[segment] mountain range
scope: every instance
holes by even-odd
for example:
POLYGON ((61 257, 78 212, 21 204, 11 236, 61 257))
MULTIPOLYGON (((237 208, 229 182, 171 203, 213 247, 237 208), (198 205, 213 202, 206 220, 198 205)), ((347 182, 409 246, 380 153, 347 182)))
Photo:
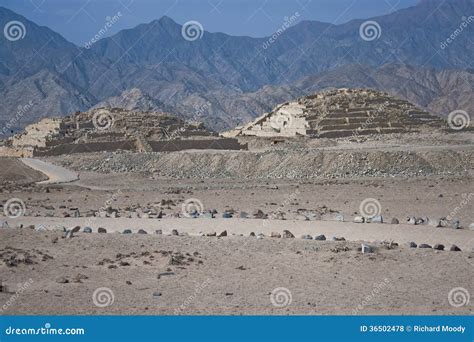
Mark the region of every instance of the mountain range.
POLYGON ((452 110, 461 109, 470 112, 474 109, 474 45, 472 39, 474 31, 474 0, 424 0, 415 6, 366 20, 354 20, 340 25, 311 21, 300 21, 288 28, 285 24, 273 37, 253 38, 206 32, 198 40, 190 41, 183 38, 181 25, 166 17, 122 31, 110 37, 104 38, 88 47, 78 47, 47 27, 40 26, 13 11, 0 6, 0 27, 18 20, 24 25, 26 33, 23 39, 12 41, 0 34, 0 120, 17 129, 43 116, 59 116, 100 106, 117 106, 129 109, 160 110, 172 112, 184 118, 203 122, 212 129, 224 130, 249 121, 279 103, 323 89, 333 87, 365 87, 379 89, 408 100, 436 114, 445 116, 452 110), (368 21, 376 23, 375 39, 364 36, 361 29, 368 21), (31 101, 32 105, 23 113, 18 110, 31 101))

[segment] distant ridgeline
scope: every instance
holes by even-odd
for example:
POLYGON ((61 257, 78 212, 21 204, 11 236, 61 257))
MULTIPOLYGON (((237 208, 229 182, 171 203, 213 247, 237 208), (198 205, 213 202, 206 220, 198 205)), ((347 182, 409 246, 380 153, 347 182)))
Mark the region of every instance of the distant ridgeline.
POLYGON ((405 133, 437 128, 441 128, 446 126, 443 120, 420 109, 407 101, 395 98, 385 93, 368 89, 344 89, 327 90, 314 95, 303 97, 293 102, 285 103, 278 106, 272 111, 261 116, 252 122, 222 134, 229 137, 242 136, 271 137, 283 137, 306 136, 318 138, 336 138, 361 135, 395 133, 405 133))
POLYGON ((109 109, 99 108, 86 112, 80 112, 64 118, 46 118, 27 126, 23 132, 5 140, 0 148, 0 155, 24 157, 33 156, 47 156, 65 154, 123 150, 142 152, 159 152, 176 151, 188 149, 224 149, 235 150, 246 149, 246 145, 240 145, 236 139, 220 138, 213 132, 205 128, 202 123, 191 123, 166 113, 131 111, 115 108, 109 109))

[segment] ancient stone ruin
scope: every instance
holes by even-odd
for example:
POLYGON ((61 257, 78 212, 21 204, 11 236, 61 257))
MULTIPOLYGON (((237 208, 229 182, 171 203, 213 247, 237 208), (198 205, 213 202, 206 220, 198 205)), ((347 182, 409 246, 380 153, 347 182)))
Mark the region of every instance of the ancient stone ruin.
POLYGON ((236 139, 219 138, 217 134, 205 128, 202 123, 190 123, 167 113, 131 111, 116 108, 110 109, 101 108, 79 113, 63 118, 46 118, 26 127, 25 131, 6 140, 0 148, 0 155, 27 157, 103 151, 128 150, 142 152, 165 151, 177 151, 185 149, 243 149, 247 146, 240 145, 236 139))
POLYGON ((440 127, 444 125, 442 120, 418 108, 407 101, 395 98, 385 93, 368 89, 336 89, 301 98, 294 102, 286 103, 278 106, 271 112, 265 114, 248 124, 226 133, 226 136, 286 137, 305 136, 320 138, 335 138, 359 135, 412 132, 427 128, 440 127))

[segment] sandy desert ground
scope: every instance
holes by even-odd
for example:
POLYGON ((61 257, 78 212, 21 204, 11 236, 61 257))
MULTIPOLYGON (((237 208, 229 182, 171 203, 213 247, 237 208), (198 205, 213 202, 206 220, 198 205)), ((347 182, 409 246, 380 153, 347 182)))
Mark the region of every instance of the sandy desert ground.
MULTIPOLYGON (((472 140, 470 136, 446 146, 446 140, 420 147, 410 140, 411 151, 403 143, 380 146, 363 145, 367 163, 353 164, 362 151, 342 146, 335 152, 350 161, 338 169, 350 173, 350 177, 307 176, 305 162, 298 164, 284 160, 305 160, 298 150, 261 152, 193 152, 143 155, 122 153, 77 155, 42 159, 78 174, 79 180, 61 184, 46 184, 47 176, 16 159, 2 159, 0 201, 5 205, 10 198, 22 199, 26 209, 19 218, 1 218, 4 229, 0 229, 0 269, 2 314, 342 314, 472 314, 473 308, 470 296, 474 291, 474 231, 469 228, 473 222, 472 140), (161 163, 160 157, 187 167, 187 177, 159 174, 168 170, 123 172, 117 167, 149 167, 145 162, 161 163), (361 202, 374 198, 380 207, 384 223, 354 223, 353 218, 361 213, 361 202), (183 205, 190 199, 198 200, 201 212, 215 211, 215 218, 184 218, 183 205), (274 167, 274 155, 284 155, 278 162, 281 178, 258 177, 274 167), (202 172, 212 171, 225 175, 238 169, 246 177, 202 177, 202 172), (410 225, 406 217, 429 219, 425 224, 410 225), (304 240, 302 235, 325 235, 326 241, 304 240), (296 238, 274 238, 271 233, 282 234, 287 229, 296 238), (82 229, 70 238, 61 229, 68 230, 77 225, 82 229), (418 247, 422 244, 443 244, 445 250, 418 247), (362 243, 374 247, 374 253, 361 253, 362 243), (410 162, 409 168, 392 168, 403 161, 410 162), (444 227, 436 227, 442 217, 450 218, 444 227), (81 232, 85 226, 92 228, 93 234, 81 232), (461 229, 453 229, 454 220, 459 220, 461 229), (454 243, 461 251, 449 251, 454 243), (410 248, 409 242, 416 242, 418 248, 410 248), (101 226, 108 234, 96 233, 101 226), (119 234, 129 228, 133 234, 119 234), (221 158, 233 159, 231 165, 221 158), (391 224, 395 217, 400 224, 391 224), (256 160, 249 165, 248 157, 256 160), (215 236, 225 231, 227 236, 215 236), (347 241, 333 241, 342 237, 347 241)), ((53 179, 62 178, 55 167, 42 170, 53 179)))

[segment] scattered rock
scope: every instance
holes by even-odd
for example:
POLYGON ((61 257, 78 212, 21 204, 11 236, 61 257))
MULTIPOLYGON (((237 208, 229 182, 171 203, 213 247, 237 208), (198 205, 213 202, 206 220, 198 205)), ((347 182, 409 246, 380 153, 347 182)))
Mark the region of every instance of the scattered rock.
POLYGON ((432 248, 432 246, 428 244, 421 244, 417 247, 420 248, 432 248))
POLYGON ((326 239, 325 235, 317 235, 319 236, 315 236, 314 240, 321 241, 325 241, 326 239))
POLYGON ((65 277, 60 277, 56 279, 56 282, 62 284, 69 283, 69 280, 65 277))
POLYGON ((107 233, 107 230, 105 228, 99 227, 98 229, 98 233, 107 233))
POLYGON ((44 225, 40 224, 37 226, 35 226, 35 230, 38 231, 47 231, 47 229, 44 225))
POLYGON ((227 235, 227 231, 225 230, 219 234, 218 237, 226 237, 227 235))
POLYGON ((229 212, 225 212, 222 214, 222 218, 232 218, 232 213, 229 212))
POLYGON ((277 232, 272 232, 270 236, 270 237, 275 238, 281 238, 281 234, 277 232))
POLYGON ((288 230, 284 230, 283 233, 282 237, 285 238, 295 238, 295 236, 288 230))
POLYGON ((92 228, 87 226, 83 228, 83 232, 86 233, 92 233, 92 228))
POLYGON ((334 217, 335 219, 335 221, 344 222, 344 216, 342 214, 338 213, 336 213, 334 217))
POLYGON ((251 237, 255 237, 257 235, 253 232, 252 232, 248 235, 251 237))
POLYGON ((427 219, 425 218, 419 218, 421 217, 415 219, 415 225, 421 225, 426 223, 427 221, 427 219))
POLYGON ((174 236, 179 236, 179 233, 177 229, 173 229, 171 232, 171 235, 174 236))
POLYGON ((158 235, 162 235, 162 230, 161 229, 157 229, 156 231, 155 229, 155 234, 158 235))
POLYGON ((461 250, 457 245, 453 244, 450 248, 450 251, 461 251, 461 250))
POLYGON ((353 220, 354 223, 363 223, 365 222, 365 218, 362 216, 355 216, 353 220))
POLYGON ((308 234, 304 235, 302 235, 301 238, 303 239, 312 240, 312 236, 308 234))
POLYGON ((441 244, 435 244, 433 248, 433 249, 438 250, 439 250, 443 251, 445 248, 445 246, 441 244))
POLYGON ((396 218, 392 218, 391 223, 392 224, 399 224, 399 220, 396 218))
POLYGON ((77 274, 73 277, 72 281, 76 283, 82 283, 82 279, 83 280, 89 279, 87 278, 89 277, 83 274, 79 273, 77 274))
POLYGON ((139 229, 138 232, 138 234, 148 234, 145 230, 141 229, 139 229))
POLYGON ((364 244, 363 245, 362 243, 361 248, 362 253, 366 254, 367 253, 374 253, 374 247, 364 244))
POLYGON ((71 230, 67 230, 64 235, 64 238, 69 239, 73 237, 73 231, 71 230))
POLYGON ((53 231, 66 232, 66 228, 64 226, 58 225, 59 226, 55 226, 53 230, 53 231))
POLYGON ((79 226, 75 226, 75 227, 71 229, 72 233, 76 233, 79 232, 81 227, 79 226))
POLYGON ((412 225, 416 225, 417 223, 417 221, 415 217, 408 217, 407 220, 407 224, 412 225))
POLYGON ((451 222, 451 227, 454 229, 459 229, 461 228, 460 221, 458 220, 453 220, 452 224, 451 222))
POLYGON ((257 239, 263 239, 265 235, 261 233, 260 232, 257 236, 257 239))
POLYGON ((409 245, 410 248, 417 248, 417 244, 414 242, 410 242, 409 245))
POLYGON ((474 223, 471 223, 468 228, 470 229, 468 230, 474 230, 474 223))
POLYGON ((377 215, 371 218, 371 220, 372 223, 383 223, 384 221, 383 222, 383 217, 381 215, 377 215))
POLYGON ((211 237, 216 237, 217 235, 217 233, 216 232, 213 232, 206 234, 206 236, 211 237))
POLYGON ((448 227, 449 223, 448 225, 448 220, 445 218, 441 218, 438 223, 437 227, 441 228, 448 227))
POLYGON ((335 241, 346 241, 344 237, 333 237, 332 240, 335 241))
POLYGON ((162 296, 162 293, 160 292, 153 292, 152 296, 154 297, 152 298, 157 298, 162 296))
POLYGON ((259 208, 259 210, 254 211, 252 214, 254 218, 259 219, 263 219, 267 217, 267 215, 263 213, 263 210, 262 212, 259 208))
POLYGON ((212 212, 208 211, 207 211, 203 213, 202 212, 201 217, 210 219, 214 218, 214 214, 212 212))
POLYGON ((239 218, 246 219, 247 219, 249 215, 247 214, 249 213, 244 212, 240 212, 239 214, 239 218))

